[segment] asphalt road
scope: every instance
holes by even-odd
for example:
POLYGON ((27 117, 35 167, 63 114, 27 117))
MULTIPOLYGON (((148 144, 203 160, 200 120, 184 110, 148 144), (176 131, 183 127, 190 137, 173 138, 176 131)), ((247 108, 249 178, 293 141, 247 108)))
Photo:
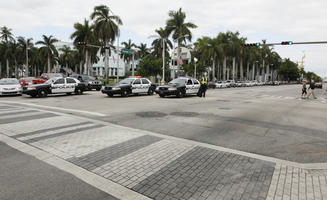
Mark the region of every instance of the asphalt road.
POLYGON ((0 200, 25 200, 29 199, 38 200, 50 199, 63 200, 95 200, 93 199, 102 200, 114 200, 117 199, 89 185, 75 177, 43 162, 33 157, 20 152, 3 143, 0 143, 0 200))
MULTIPOLYGON (((0 99, 34 104, 62 108, 101 113, 106 116, 101 117, 86 115, 89 117, 129 127, 146 130, 220 146, 297 162, 306 163, 327 162, 327 102, 325 90, 316 89, 317 100, 310 99, 306 100, 300 98, 301 85, 288 85, 286 86, 268 86, 245 88, 234 88, 209 90, 205 99, 197 97, 177 98, 160 98, 156 95, 152 96, 138 96, 126 98, 118 97, 110 98, 98 92, 89 92, 81 96, 55 96, 42 99, 26 97, 6 97, 0 99)), ((76 114, 80 113, 72 111, 62 111, 76 114)))

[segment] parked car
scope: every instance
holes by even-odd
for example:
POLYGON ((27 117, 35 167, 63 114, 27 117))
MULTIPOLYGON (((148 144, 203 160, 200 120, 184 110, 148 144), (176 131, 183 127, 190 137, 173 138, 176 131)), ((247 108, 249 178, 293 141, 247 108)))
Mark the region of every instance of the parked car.
POLYGON ((227 80, 226 82, 228 87, 236 87, 236 84, 234 80, 227 80))
POLYGON ((65 93, 69 95, 73 93, 78 94, 82 94, 85 89, 85 85, 80 83, 80 81, 74 78, 70 77, 66 78, 60 77, 54 77, 42 84, 30 85, 24 87, 23 89, 23 93, 31 96, 34 97, 39 96, 37 97, 43 98, 41 97, 46 97, 50 94, 56 94, 65 93))
POLYGON ((216 87, 216 83, 211 81, 212 82, 208 82, 208 88, 210 88, 215 89, 216 87))
POLYGON ((46 80, 44 79, 32 77, 23 77, 19 79, 19 81, 22 87, 27 86, 25 85, 37 84, 41 84, 45 82, 46 80))
POLYGON ((316 84, 315 82, 315 87, 321 89, 323 88, 323 84, 321 82, 317 82, 316 84))
POLYGON ((0 96, 9 95, 22 95, 22 89, 21 85, 17 79, 13 78, 2 78, 4 79, 0 79, 0 96))
POLYGON ((181 98, 182 97, 189 95, 198 95, 200 88, 200 82, 197 80, 192 78, 180 77, 181 78, 174 79, 168 83, 168 85, 161 86, 157 87, 155 91, 160 97, 164 97, 173 95, 181 98))
POLYGON ((156 85, 152 83, 149 79, 136 76, 138 77, 132 77, 124 79, 117 84, 105 86, 103 86, 101 91, 103 94, 107 94, 110 97, 117 94, 122 96, 125 97, 129 96, 133 94, 136 95, 141 94, 145 94, 152 95, 156 89, 156 85))
POLYGON ((215 84, 216 86, 216 88, 226 88, 227 87, 225 83, 221 81, 219 81, 215 84))
POLYGON ((237 86, 235 87, 242 87, 243 85, 244 84, 240 81, 237 81, 235 85, 237 86))
POLYGON ((103 84, 100 80, 96 80, 96 78, 92 76, 78 74, 74 74, 69 77, 73 77, 79 80, 80 82, 85 84, 87 90, 91 90, 96 89, 94 90, 100 91, 103 85, 103 84))
POLYGON ((42 79, 47 80, 52 79, 50 78, 58 77, 63 78, 63 75, 60 73, 42 73, 41 76, 42 79))

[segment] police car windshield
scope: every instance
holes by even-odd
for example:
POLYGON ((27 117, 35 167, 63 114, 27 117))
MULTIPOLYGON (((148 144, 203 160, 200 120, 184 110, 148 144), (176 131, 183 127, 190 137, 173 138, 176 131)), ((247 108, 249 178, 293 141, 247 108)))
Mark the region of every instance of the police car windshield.
POLYGON ((12 79, 1 79, 0 81, 0 85, 15 85, 19 84, 18 80, 12 79))
POLYGON ((44 83, 46 84, 50 84, 54 82, 54 81, 58 79, 59 78, 52 78, 48 80, 44 83))
POLYGON ((169 84, 185 84, 185 79, 175 79, 171 81, 170 80, 169 84))
POLYGON ((126 79, 125 79, 119 82, 121 84, 131 84, 134 79, 132 78, 128 78, 126 79))

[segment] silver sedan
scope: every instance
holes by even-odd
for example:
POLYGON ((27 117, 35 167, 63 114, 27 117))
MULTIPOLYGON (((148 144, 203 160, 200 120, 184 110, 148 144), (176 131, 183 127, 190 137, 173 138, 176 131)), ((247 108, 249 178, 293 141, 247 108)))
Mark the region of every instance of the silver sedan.
POLYGON ((22 95, 22 88, 18 80, 14 78, 2 78, 4 79, 0 79, 0 96, 9 95, 22 95))

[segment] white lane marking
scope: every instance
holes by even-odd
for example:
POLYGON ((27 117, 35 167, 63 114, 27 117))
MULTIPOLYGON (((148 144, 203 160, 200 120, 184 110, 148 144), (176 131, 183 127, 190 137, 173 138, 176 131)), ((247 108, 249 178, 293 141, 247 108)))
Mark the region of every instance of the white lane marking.
POLYGON ((2 103, 17 104, 30 106, 34 106, 36 107, 49 109, 60 110, 64 111, 73 112, 81 113, 91 115, 103 117, 107 115, 101 113, 95 112, 85 111, 81 110, 69 109, 57 107, 48 106, 42 105, 38 105, 29 103, 15 102, 4 101, 0 101, 2 103))

